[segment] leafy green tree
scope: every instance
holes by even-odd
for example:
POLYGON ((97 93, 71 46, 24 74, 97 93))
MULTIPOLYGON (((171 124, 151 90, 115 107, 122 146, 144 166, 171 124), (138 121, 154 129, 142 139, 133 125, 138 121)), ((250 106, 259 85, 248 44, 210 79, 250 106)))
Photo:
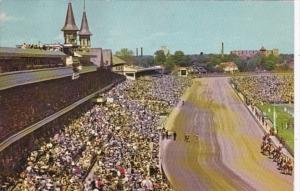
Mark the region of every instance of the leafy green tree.
POLYGON ((247 60, 247 70, 245 71, 255 71, 256 69, 258 60, 254 59, 251 59, 247 60))
POLYGON ((133 51, 128 49, 129 48, 122 48, 121 50, 117 51, 116 51, 115 55, 120 58, 124 60, 129 64, 133 64, 133 55, 134 55, 133 51))
POLYGON ((220 56, 214 55, 211 60, 211 62, 213 65, 217 65, 223 62, 222 61, 222 60, 220 56))
POLYGON ((155 57, 155 63, 156 63, 160 65, 164 65, 166 61, 166 56, 163 50, 158 50, 154 53, 155 57))
POLYGON ((149 66, 155 66, 155 64, 154 59, 150 59, 147 61, 148 65, 149 66))
POLYGON ((264 65, 265 69, 269 71, 273 70, 275 67, 275 62, 272 60, 267 60, 265 64, 264 65))
POLYGON ((200 54, 199 58, 196 60, 200 63, 208 63, 210 60, 209 56, 205 55, 201 54, 203 55, 200 54))
POLYGON ((241 59, 236 59, 235 62, 237 64, 239 71, 243 72, 247 71, 247 60, 241 59))
POLYGON ((215 71, 214 67, 215 66, 211 63, 207 65, 207 70, 210 72, 214 72, 215 71))
POLYGON ((259 66, 261 63, 261 57, 259 56, 255 56, 255 57, 244 59, 243 59, 239 57, 235 57, 233 60, 234 63, 236 63, 239 69, 239 71, 244 72, 251 71, 255 71, 258 65, 259 66))
POLYGON ((180 66, 184 66, 182 65, 186 64, 186 58, 183 51, 175 51, 174 55, 173 56, 173 60, 175 65, 180 66))
POLYGON ((262 57, 261 60, 261 64, 263 68, 269 71, 274 69, 279 60, 279 58, 271 54, 272 55, 270 55, 266 57, 262 57))
POLYGON ((175 65, 174 55, 170 55, 166 58, 165 67, 166 71, 172 71, 174 69, 175 65))

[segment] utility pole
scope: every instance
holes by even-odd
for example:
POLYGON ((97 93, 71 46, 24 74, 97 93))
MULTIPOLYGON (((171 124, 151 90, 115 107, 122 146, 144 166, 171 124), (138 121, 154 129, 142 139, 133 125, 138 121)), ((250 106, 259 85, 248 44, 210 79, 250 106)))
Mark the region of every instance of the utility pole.
POLYGON ((276 118, 277 116, 276 115, 275 104, 273 104, 273 123, 274 133, 277 134, 276 122, 276 118))

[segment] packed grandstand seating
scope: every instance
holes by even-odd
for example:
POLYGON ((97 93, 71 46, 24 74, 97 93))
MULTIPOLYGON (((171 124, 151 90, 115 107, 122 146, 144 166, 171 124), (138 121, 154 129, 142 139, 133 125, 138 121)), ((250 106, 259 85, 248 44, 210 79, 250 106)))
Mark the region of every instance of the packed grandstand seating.
POLYGON ((72 80, 71 77, 67 77, 43 82, 14 87, 0 92, 0 106, 1 104, 0 114, 1 118, 0 123, 0 140, 4 139, 16 132, 60 110, 86 96, 102 88, 111 83, 113 79, 123 78, 120 75, 101 70, 99 71, 82 74, 78 80, 72 80))
POLYGON ((159 142, 160 130, 158 129, 161 111, 166 111, 175 106, 184 90, 192 82, 187 78, 179 78, 172 76, 164 76, 160 77, 156 77, 151 80, 125 81, 102 95, 107 98, 107 103, 94 105, 90 110, 58 132, 48 141, 41 143, 40 147, 32 152, 28 158, 25 170, 21 173, 19 178, 10 180, 10 184, 6 184, 7 186, 14 185, 16 190, 124 190, 142 191, 143 190, 162 190, 167 191, 172 189, 163 175, 160 171, 158 154, 159 150, 159 142))
POLYGON ((232 83, 236 86, 237 90, 241 92, 253 105, 258 104, 262 102, 269 103, 294 103, 294 82, 292 74, 271 74, 273 75, 257 76, 252 76, 236 77, 232 78, 232 83))
POLYGON ((21 45, 17 45, 17 47, 24 49, 34 49, 45 50, 56 51, 60 51, 62 50, 62 46, 64 45, 59 44, 55 44, 51 46, 52 45, 48 45, 34 44, 28 44, 24 43, 21 45))

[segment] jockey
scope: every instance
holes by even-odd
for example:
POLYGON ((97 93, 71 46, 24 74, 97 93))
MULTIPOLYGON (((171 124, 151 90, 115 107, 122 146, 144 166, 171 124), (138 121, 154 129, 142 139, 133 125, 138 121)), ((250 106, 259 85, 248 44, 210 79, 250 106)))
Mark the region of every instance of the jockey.
POLYGON ((263 140, 264 142, 267 138, 268 134, 265 134, 263 137, 263 140))
POLYGON ((263 141, 264 141, 268 140, 266 139, 269 138, 270 134, 268 133, 263 136, 263 141))
POLYGON ((282 146, 280 144, 277 149, 277 152, 281 152, 282 148, 282 146))
POLYGON ((287 163, 288 167, 290 165, 292 165, 292 160, 289 158, 286 163, 287 163))

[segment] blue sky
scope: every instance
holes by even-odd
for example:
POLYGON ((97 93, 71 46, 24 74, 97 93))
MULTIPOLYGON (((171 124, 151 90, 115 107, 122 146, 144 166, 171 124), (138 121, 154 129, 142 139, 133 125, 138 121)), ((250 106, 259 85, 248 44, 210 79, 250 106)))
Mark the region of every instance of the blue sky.
MULTIPOLYGON (((225 52, 238 49, 258 49, 263 45, 267 48, 279 48, 281 52, 289 53, 293 52, 294 34, 293 2, 289 1, 174 1, 110 1, 86 0, 87 13, 90 29, 93 34, 91 41, 93 47, 99 47, 110 48, 114 51, 124 47, 130 48, 135 52, 135 47, 143 47, 145 54, 151 54, 163 45, 167 46, 171 51, 182 50, 186 53, 198 53, 202 51, 206 53, 213 53, 220 52, 221 42, 225 42, 225 52)), ((60 30, 63 26, 66 13, 68 0, 0 0, 0 46, 14 46, 23 42, 32 43, 46 43, 63 42, 63 36, 60 30)), ((77 26, 80 27, 83 8, 83 0, 72 0, 73 9, 77 26)))

